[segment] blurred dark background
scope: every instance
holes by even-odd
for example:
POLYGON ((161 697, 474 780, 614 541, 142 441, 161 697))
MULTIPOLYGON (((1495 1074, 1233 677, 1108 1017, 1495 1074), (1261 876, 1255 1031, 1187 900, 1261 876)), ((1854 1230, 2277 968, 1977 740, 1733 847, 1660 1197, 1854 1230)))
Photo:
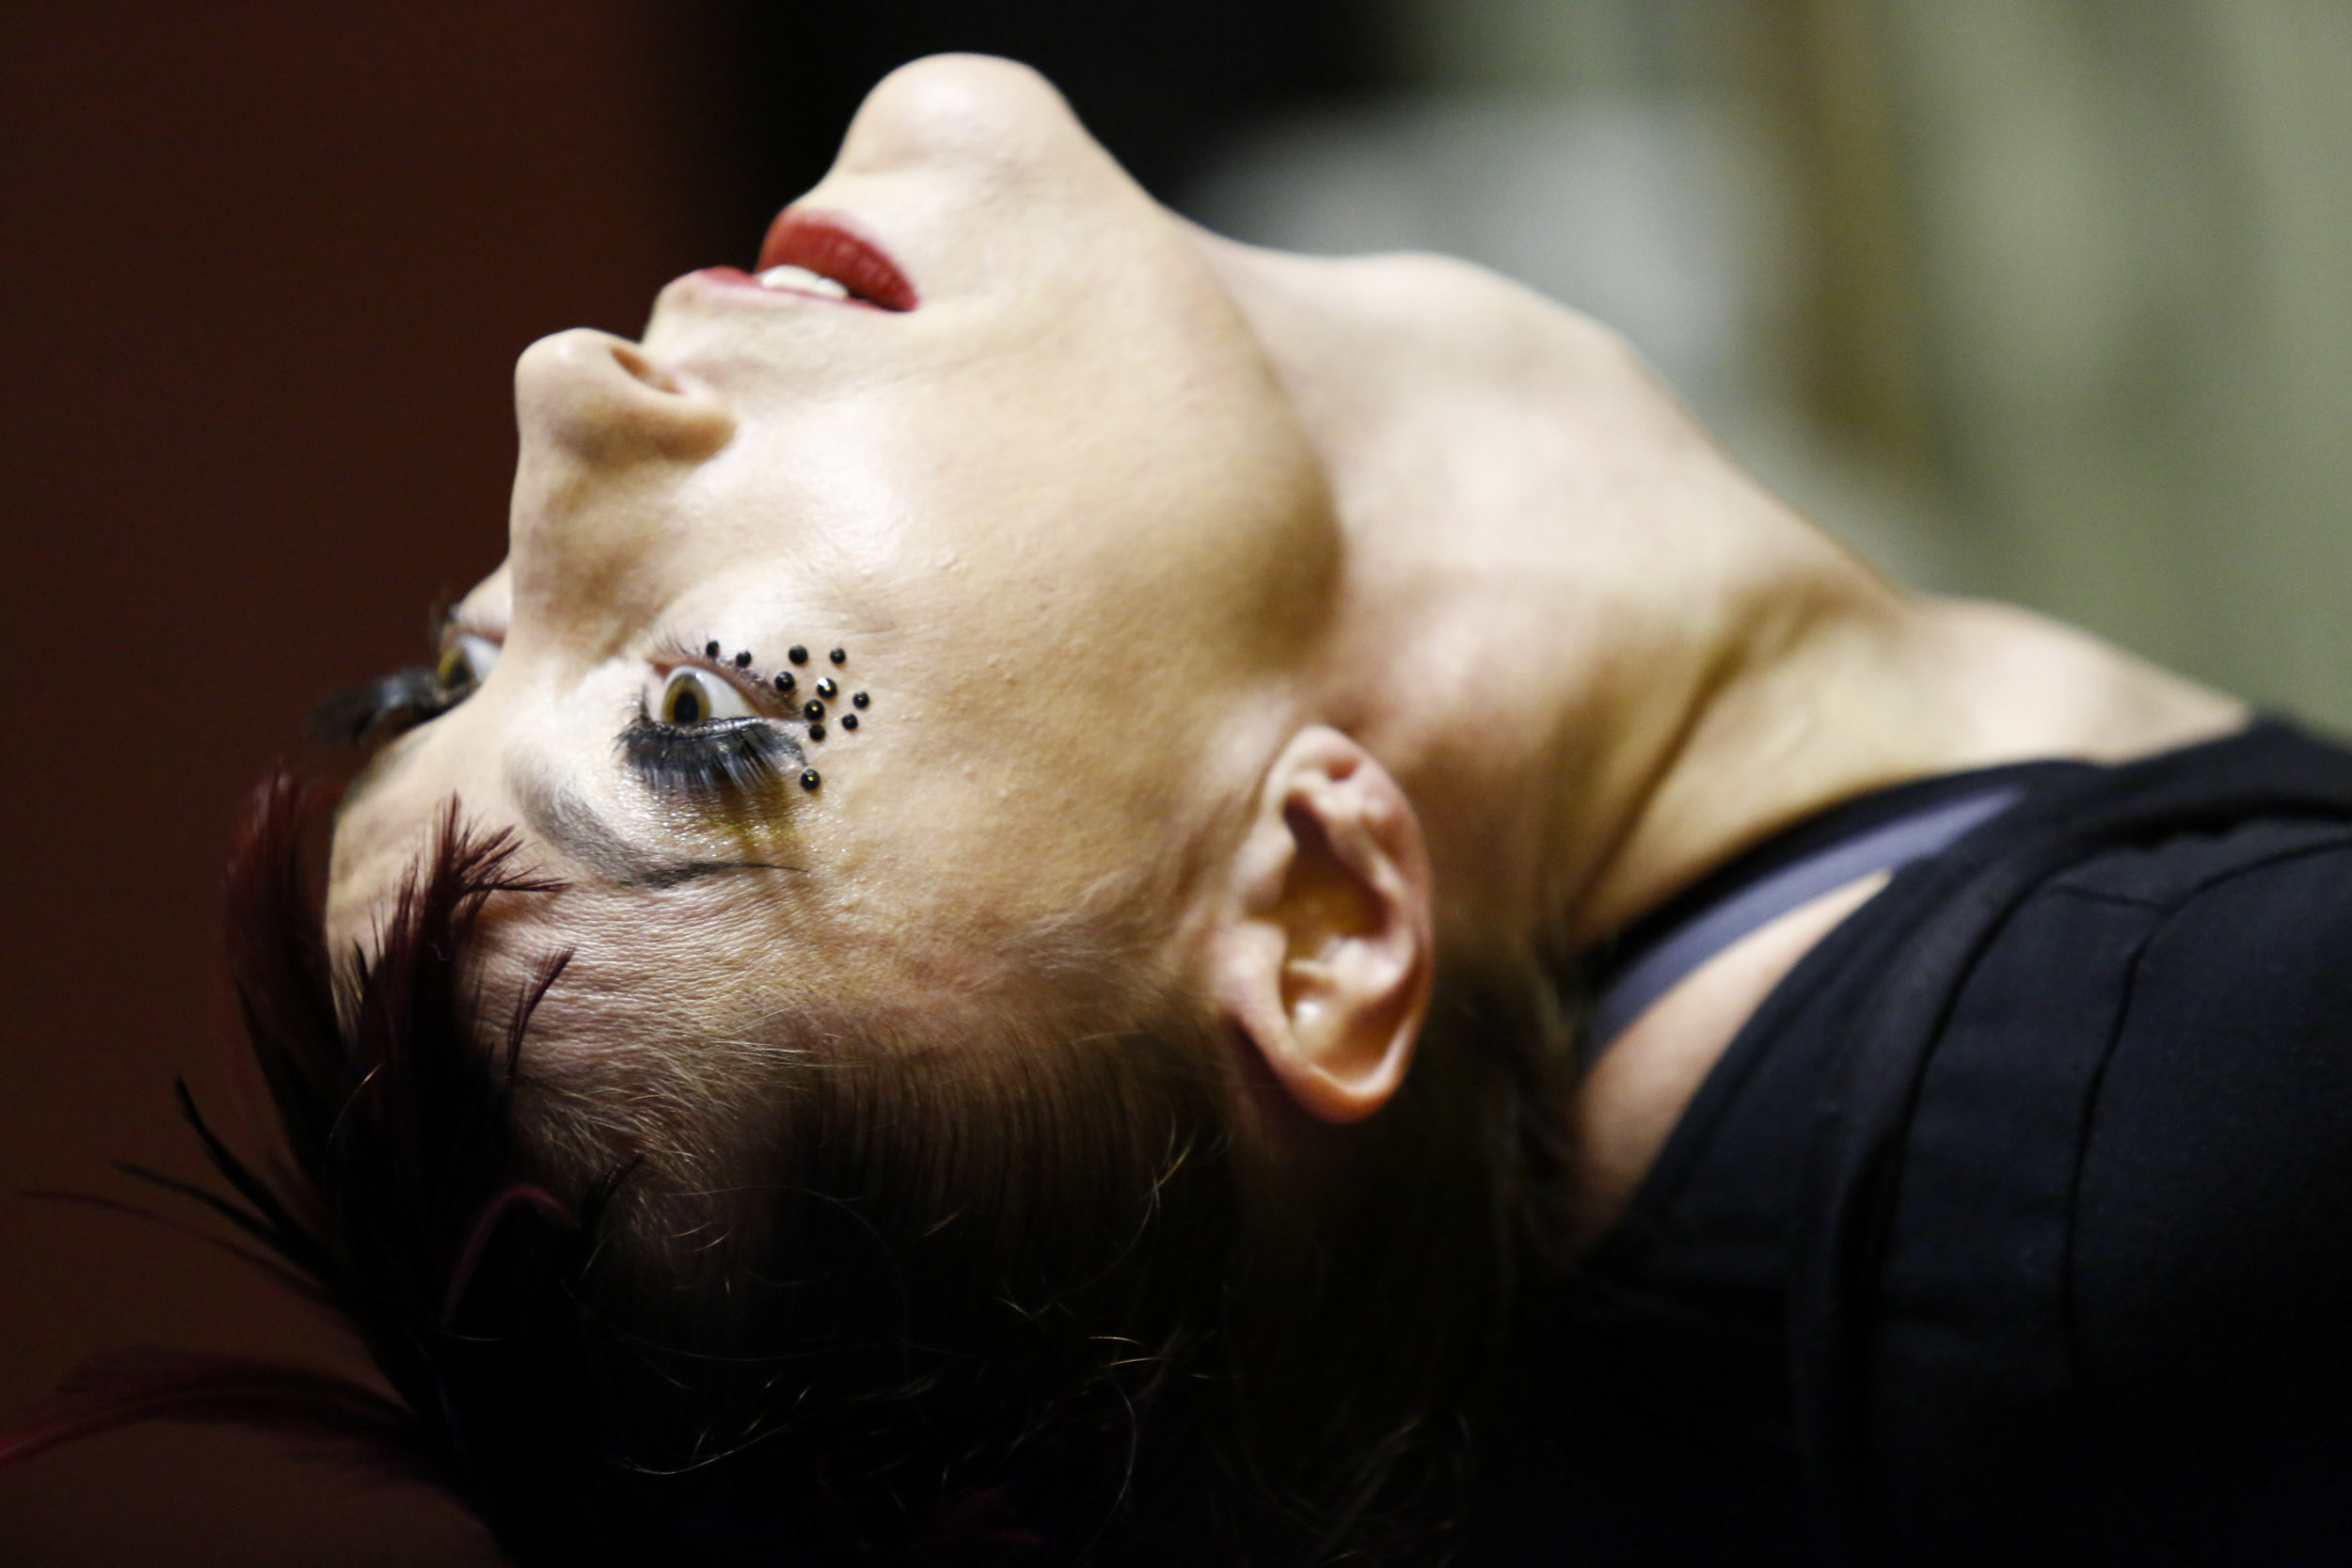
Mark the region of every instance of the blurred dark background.
MULTIPOLYGON (((1744 460, 1900 578, 2037 602, 2191 672, 2332 723, 2352 712, 2352 8, 2286 0, 412 0, 398 6, 322 6, 304 0, 13 0, 0 8, 1 483, 10 668, 81 708, 3 726, 8 819, 0 1065, 0 1409, 21 1408, 88 1351, 139 1343, 338 1358, 334 1338, 196 1240, 18 1195, 29 1187, 135 1195, 111 1158, 196 1172, 168 1095, 174 1070, 237 1123, 220 1060, 230 1028, 215 962, 216 867, 239 799, 321 693, 420 655, 426 607, 496 562, 512 451, 507 371, 533 337, 580 323, 634 333, 658 285, 694 265, 747 261, 775 207, 817 179, 862 91, 893 64, 941 48, 988 49, 1037 63, 1154 194, 1243 237, 1320 250, 1421 244, 1473 256, 1615 323, 1648 352, 1744 460)), ((23 1565, 476 1562, 482 1546, 444 1506, 226 1433, 163 1431, 106 1438, 0 1476, 0 1561, 23 1565)))

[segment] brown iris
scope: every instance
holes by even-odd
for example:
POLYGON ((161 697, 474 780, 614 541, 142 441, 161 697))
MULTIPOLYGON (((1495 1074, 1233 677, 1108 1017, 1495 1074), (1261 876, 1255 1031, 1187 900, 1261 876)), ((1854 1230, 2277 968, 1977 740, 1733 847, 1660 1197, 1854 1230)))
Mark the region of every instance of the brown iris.
POLYGON ((662 721, 675 725, 691 725, 703 722, 710 716, 711 705, 700 676, 692 671, 681 670, 673 675, 662 694, 660 716, 662 721))

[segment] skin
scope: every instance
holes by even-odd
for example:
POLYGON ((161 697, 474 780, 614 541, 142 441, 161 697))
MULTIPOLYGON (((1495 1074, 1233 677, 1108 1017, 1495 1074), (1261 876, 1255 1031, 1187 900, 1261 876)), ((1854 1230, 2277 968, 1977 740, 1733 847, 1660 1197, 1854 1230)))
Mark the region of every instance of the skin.
MULTIPOLYGON (((1251 250, 1191 230, 1127 182, 1035 74, 1000 61, 947 56, 901 69, 868 98, 832 172, 801 204, 847 214, 899 261, 923 300, 904 315, 682 280, 664 290, 641 344, 581 330, 534 345, 516 372, 522 444, 506 564, 464 603, 457 624, 505 647, 480 691, 381 758, 339 822, 328 918, 342 941, 363 939, 445 799, 521 832, 532 858, 573 883, 546 917, 598 959, 565 980, 581 1042, 621 1010, 722 1036, 796 1000, 1019 993, 1028 933, 1100 926, 1136 963, 1202 990, 1288 1103, 1327 1122, 1374 1115, 1403 1080, 1441 952, 1534 962, 1571 956, 1770 832, 1839 798, 1908 777, 2039 755, 2120 760, 2240 725, 2239 706, 2023 612, 1899 593, 1727 465, 1620 341, 1595 325, 1474 268, 1421 256, 1320 261, 1251 250), (674 664, 712 638, 772 673, 787 643, 850 649, 845 683, 875 694, 865 727, 808 749, 825 782, 720 811, 649 793, 616 760, 614 732, 674 664)), ((1587 1232, 1604 1228, 1740 1020, 1867 888, 1796 911, 1700 971, 1636 1024, 1563 1112, 1582 1140, 1587 1232)))
POLYGON ((1281 721, 1246 696, 1297 662, 1329 599, 1336 537, 1322 475, 1260 351, 1190 242, 1080 133, 1043 83, 1007 65, 950 61, 901 72, 877 89, 810 205, 846 214, 882 240, 922 293, 906 314, 682 278, 662 291, 641 344, 583 329, 536 343, 516 369, 521 449, 505 564, 460 606, 455 625, 505 645, 480 691, 386 755, 339 823, 329 913, 336 929, 363 932, 453 792, 483 821, 519 824, 535 858, 576 885, 561 910, 565 940, 640 956, 648 978, 713 1017, 773 993, 764 975, 818 976, 836 999, 882 986, 983 987, 1010 933, 1121 898, 1138 856, 1192 842, 1253 784, 1281 721), (745 812, 700 808, 648 793, 617 764, 613 738, 644 692, 710 638, 780 671, 789 643, 818 650, 788 713, 842 645, 848 687, 873 693, 861 728, 807 749, 825 777, 817 794, 785 786, 745 812), (696 866, 745 868, 648 888, 696 866))

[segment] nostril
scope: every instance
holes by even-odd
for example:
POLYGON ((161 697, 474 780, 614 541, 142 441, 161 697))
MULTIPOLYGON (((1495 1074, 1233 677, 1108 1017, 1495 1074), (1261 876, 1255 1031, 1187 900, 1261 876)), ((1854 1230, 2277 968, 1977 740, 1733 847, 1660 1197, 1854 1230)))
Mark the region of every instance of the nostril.
POLYGON ((626 343, 616 343, 612 346, 612 358, 632 377, 644 384, 661 391, 675 394, 684 390, 674 378, 655 366, 632 346, 626 343))

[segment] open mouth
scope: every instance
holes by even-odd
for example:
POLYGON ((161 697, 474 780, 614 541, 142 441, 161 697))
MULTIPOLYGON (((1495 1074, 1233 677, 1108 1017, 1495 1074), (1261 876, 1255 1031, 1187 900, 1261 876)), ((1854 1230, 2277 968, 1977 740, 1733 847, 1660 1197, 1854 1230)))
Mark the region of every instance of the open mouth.
POLYGON ((891 258, 839 214, 788 208, 779 214, 765 237, 752 282, 768 289, 862 304, 891 311, 908 311, 919 302, 913 285, 891 258))

